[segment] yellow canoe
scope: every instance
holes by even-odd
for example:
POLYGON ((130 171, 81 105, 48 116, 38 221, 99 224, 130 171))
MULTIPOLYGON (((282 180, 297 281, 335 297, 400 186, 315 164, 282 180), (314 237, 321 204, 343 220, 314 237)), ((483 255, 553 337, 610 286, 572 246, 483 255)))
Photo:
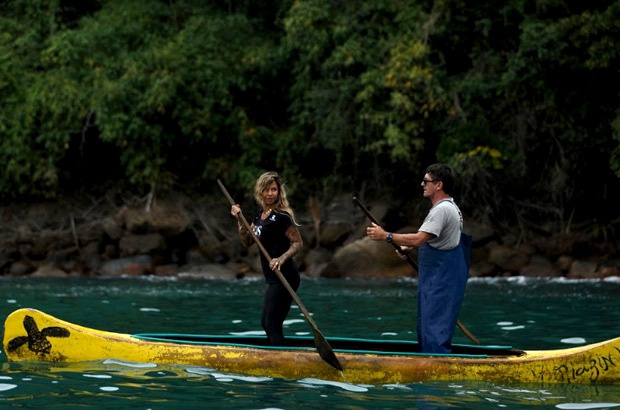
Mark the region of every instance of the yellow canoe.
POLYGON ((418 353, 416 342, 336 338, 327 338, 343 368, 341 373, 320 358, 310 337, 287 337, 289 346, 282 348, 266 346, 264 337, 167 334, 128 334, 97 330, 70 323, 34 309, 19 309, 8 316, 4 325, 3 348, 9 362, 36 361, 63 363, 99 361, 115 359, 127 362, 202 366, 226 372, 286 379, 314 378, 353 383, 385 384, 390 383, 408 383, 433 380, 477 380, 497 382, 579 383, 596 383, 605 384, 620 383, 620 338, 573 348, 554 350, 523 351, 503 346, 455 345, 453 355, 431 355, 418 353))

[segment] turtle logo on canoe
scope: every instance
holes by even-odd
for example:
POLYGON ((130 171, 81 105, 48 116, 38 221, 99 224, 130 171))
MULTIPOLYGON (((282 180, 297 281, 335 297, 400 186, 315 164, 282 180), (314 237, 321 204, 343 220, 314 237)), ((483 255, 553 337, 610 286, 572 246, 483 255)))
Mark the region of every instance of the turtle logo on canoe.
POLYGON ((32 352, 39 353, 49 354, 51 350, 52 346, 51 342, 47 340, 47 337, 60 337, 65 338, 70 336, 70 332, 64 328, 54 326, 45 328, 40 331, 34 319, 31 316, 27 315, 24 317, 23 324, 28 336, 20 336, 10 340, 7 346, 8 351, 14 351, 26 343, 32 352))

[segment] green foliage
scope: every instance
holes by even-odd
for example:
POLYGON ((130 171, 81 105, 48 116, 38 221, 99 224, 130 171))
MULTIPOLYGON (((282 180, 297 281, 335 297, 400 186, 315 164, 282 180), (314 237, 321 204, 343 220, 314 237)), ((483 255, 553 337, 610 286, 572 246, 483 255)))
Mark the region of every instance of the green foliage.
MULTIPOLYGON (((26 117, 15 125, 31 135, 32 143, 19 136, 23 158, 14 158, 16 175, 5 174, 6 187, 16 182, 23 188, 18 194, 54 196, 59 188, 57 163, 67 150, 71 141, 82 140, 81 144, 92 145, 95 139, 118 148, 127 184, 137 190, 170 188, 180 175, 186 183, 188 179, 212 178, 220 172, 230 171, 236 149, 234 140, 253 126, 237 98, 252 87, 260 88, 260 81, 252 76, 268 65, 271 43, 252 31, 252 23, 243 15, 218 13, 209 8, 181 2, 174 10, 158 1, 108 2, 99 13, 83 17, 75 29, 62 31, 42 42, 41 52, 34 55, 38 60, 38 72, 32 76, 35 81, 12 86, 9 95, 18 98, 26 117), (37 156, 37 141, 44 152, 46 166, 37 174, 30 167, 41 164, 27 157, 37 156), (41 175, 43 187, 37 187, 38 179, 24 185, 20 180, 31 174, 41 175)), ((6 156, 15 154, 5 150, 6 156)))
MULTIPOLYGON (((0 192, 3 196, 16 198, 33 193, 51 197, 57 188, 58 178, 55 162, 62 154, 62 148, 66 143, 63 133, 55 130, 50 121, 59 120, 50 109, 46 100, 48 96, 45 78, 37 73, 41 66, 37 53, 45 36, 47 20, 38 16, 48 11, 23 4, 25 14, 31 19, 29 25, 22 25, 8 17, 1 17, 0 48, 0 93, 4 96, 0 101, 0 110, 3 117, 0 121, 0 160, 5 166, 5 171, 0 178, 0 192)), ((65 88, 71 80, 62 80, 55 86, 61 86, 65 95, 71 92, 65 88)), ((66 121, 60 125, 67 126, 66 121)))
POLYGON ((475 5, 459 0, 432 2, 303 0, 208 2, 195 0, 122 2, 111 0, 85 0, 80 2, 8 0, 0 3, 0 158, 6 169, 0 176, 0 197, 6 199, 50 198, 75 191, 91 191, 117 185, 138 195, 170 189, 216 191, 215 178, 223 178, 229 185, 248 187, 263 170, 279 170, 299 196, 327 197, 347 190, 379 196, 389 193, 408 201, 419 198, 418 183, 425 166, 440 160, 453 165, 461 177, 459 198, 464 208, 499 225, 537 225, 546 220, 553 229, 569 229, 572 218, 587 219, 593 201, 601 216, 613 221, 617 212, 606 195, 620 186, 620 83, 616 80, 620 63, 620 2, 607 0, 590 4, 560 0, 528 2, 496 0, 475 5))
POLYGON ((389 46, 387 62, 376 69, 370 70, 363 75, 361 81, 364 87, 357 99, 362 106, 361 111, 360 133, 370 131, 368 149, 375 153, 381 153, 383 149, 387 149, 392 160, 398 161, 415 159, 415 154, 424 148, 424 140, 421 136, 428 127, 429 119, 440 113, 444 113, 447 106, 445 93, 435 74, 435 70, 430 61, 430 49, 422 40, 404 36, 395 39, 394 44, 389 46), (385 138, 375 138, 381 135, 385 138))
POLYGON ((442 113, 446 108, 444 91, 440 83, 441 71, 437 73, 431 62, 430 50, 424 40, 424 32, 414 29, 424 25, 428 18, 418 3, 392 1, 327 3, 319 1, 296 2, 285 19, 286 36, 283 41, 291 57, 294 80, 291 89, 291 105, 296 131, 293 135, 308 135, 309 139, 303 146, 291 145, 300 157, 321 156, 328 175, 336 175, 340 184, 330 186, 334 190, 351 189, 362 185, 369 179, 385 179, 391 183, 400 172, 413 172, 418 170, 417 161, 425 145, 423 134, 428 128, 429 120, 442 113))
POLYGON ((617 143, 611 154, 610 165, 611 168, 617 177, 620 178, 620 110, 618 110, 616 117, 612 123, 613 131, 613 137, 617 143))
POLYGON ((514 223, 515 217, 522 226, 540 226, 540 220, 557 229, 568 229, 572 217, 587 218, 587 206, 594 201, 603 214, 611 215, 614 211, 603 198, 609 184, 616 187, 619 180, 610 177, 610 155, 619 144, 614 138, 611 123, 618 108, 618 83, 610 69, 612 63, 618 66, 618 45, 608 41, 618 35, 618 2, 599 3, 595 8, 559 1, 537 3, 534 9, 530 3, 514 2, 487 5, 486 18, 476 9, 470 9, 474 19, 464 14, 459 21, 448 14, 438 19, 438 28, 430 39, 434 45, 455 52, 446 46, 456 33, 472 32, 466 41, 459 37, 459 43, 469 50, 468 57, 458 52, 442 56, 447 65, 453 106, 450 113, 452 120, 441 125, 445 135, 438 147, 438 158, 452 162, 465 176, 463 195, 472 211, 478 210, 496 223, 514 223), (467 156, 477 145, 497 150, 503 158, 502 167, 467 156), (582 181, 600 181, 594 193, 583 187, 593 185, 582 181), (512 18, 498 18, 497 11, 512 18), (509 199, 498 206, 498 198, 509 199))

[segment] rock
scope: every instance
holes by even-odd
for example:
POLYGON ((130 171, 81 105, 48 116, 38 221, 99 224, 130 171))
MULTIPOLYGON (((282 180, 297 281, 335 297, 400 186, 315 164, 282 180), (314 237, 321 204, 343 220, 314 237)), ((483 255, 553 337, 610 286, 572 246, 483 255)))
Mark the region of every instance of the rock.
POLYGON ((119 242, 119 249, 122 256, 130 256, 140 254, 150 254, 154 252, 161 252, 166 248, 165 239, 160 233, 152 233, 150 234, 130 234, 123 236, 119 242))
POLYGON ((111 217, 107 217, 102 221, 101 226, 103 232, 107 235, 109 239, 113 241, 117 241, 121 239, 123 235, 124 230, 117 218, 111 217))
MULTIPOLYGON (((255 244, 246 250, 240 242, 235 221, 229 217, 228 206, 216 211, 181 196, 172 196, 167 200, 158 199, 157 205, 148 213, 142 207, 117 206, 118 196, 71 206, 64 203, 7 206, 2 212, 0 246, 0 274, 10 275, 65 276, 61 271, 84 275, 178 275, 204 277, 208 268, 223 277, 242 277, 246 275, 262 275, 258 249, 255 244)), ((466 217, 466 231, 474 236, 471 277, 502 276, 565 276, 571 278, 603 278, 620 275, 619 244, 613 241, 595 240, 584 234, 564 232, 535 238, 523 246, 524 233, 509 229, 500 236, 492 227, 466 217)), ((352 194, 343 194, 331 199, 322 209, 315 202, 309 211, 297 213, 305 248, 295 258, 303 275, 327 277, 391 277, 410 276, 414 270, 409 264, 397 257, 393 247, 383 242, 372 242, 364 236, 369 220, 352 201, 352 194)), ((415 232, 420 224, 413 218, 422 216, 421 209, 413 216, 391 206, 389 200, 362 201, 377 219, 399 233, 415 232)), ((124 202, 142 204, 141 200, 128 201, 124 202)))
POLYGON ((46 260, 55 264, 58 265, 68 262, 72 260, 78 259, 79 255, 79 249, 75 246, 73 246, 68 248, 60 249, 49 251, 45 257, 46 260))
POLYGON ((470 268, 469 277, 491 277, 496 276, 496 265, 485 260, 481 260, 476 262, 472 262, 470 268))
POLYGON ((40 267, 29 276, 36 277, 65 277, 69 276, 66 271, 54 266, 49 265, 45 265, 40 267))
POLYGON ((157 276, 174 276, 176 275, 178 271, 177 269, 177 265, 172 264, 169 264, 165 265, 160 265, 155 267, 154 270, 154 275, 157 276))
POLYGON ((620 267, 613 265, 609 266, 603 266, 599 268, 598 272, 598 276, 602 278, 615 277, 620 277, 620 267))
POLYGON ((9 270, 13 261, 11 257, 10 256, 10 252, 0 250, 0 275, 3 274, 9 270))
POLYGON ((413 268, 397 256, 394 248, 387 243, 381 242, 373 241, 366 237, 353 242, 338 249, 334 254, 332 261, 326 269, 324 276, 335 277, 358 277, 363 278, 380 277, 384 278, 410 276, 413 268))
POLYGON ((133 276, 139 276, 151 273, 152 267, 151 257, 144 255, 138 255, 138 256, 116 259, 104 262, 100 270, 103 276, 120 276, 124 275, 133 276))
POLYGON ((195 266, 188 269, 180 271, 178 274, 178 278, 205 279, 205 278, 212 279, 222 279, 226 280, 237 279, 251 274, 251 272, 241 273, 237 271, 234 267, 228 265, 214 264, 206 264, 208 265, 195 266))
POLYGON ((571 266, 574 261, 574 258, 568 255, 562 255, 556 260, 555 265, 560 272, 564 275, 566 275, 570 270, 571 266))
POLYGON ((23 244, 26 243, 31 244, 33 239, 33 237, 32 239, 33 234, 31 230, 28 226, 24 224, 20 224, 17 228, 14 235, 15 241, 15 243, 19 244, 23 244))
POLYGON ((579 233, 568 233, 562 232, 552 235, 551 237, 539 238, 535 238, 532 242, 541 253, 554 257, 564 254, 573 254, 581 251, 588 246, 590 239, 587 235, 579 233))
POLYGON ((491 246, 489 254, 489 261, 499 267, 501 271, 504 271, 517 273, 528 264, 530 257, 514 248, 505 246, 498 245, 496 246, 491 246))
POLYGON ((149 211, 145 211, 141 209, 126 209, 123 213, 126 229, 133 234, 160 233, 164 236, 170 236, 178 234, 184 231, 190 227, 190 222, 185 212, 180 208, 169 203, 162 203, 149 211))
POLYGON ((574 279, 589 279, 598 278, 597 269, 597 263, 590 261, 579 260, 575 260, 571 266, 569 273, 567 274, 567 278, 574 279))
POLYGON ((326 224, 322 227, 320 238, 320 245, 327 248, 334 249, 338 247, 343 244, 343 243, 353 230, 353 226, 349 223, 345 222, 336 222, 332 223, 326 224))
POLYGON ((30 253, 29 258, 36 260, 44 260, 50 250, 57 247, 57 233, 56 233, 49 229, 43 229, 37 235, 33 235, 32 240, 33 244, 30 253))
POLYGON ((472 236, 474 243, 480 243, 485 244, 495 240, 498 238, 492 227, 485 223, 481 223, 472 221, 468 219, 465 219, 464 224, 464 232, 465 232, 472 236))
POLYGON ((305 264, 305 274, 309 276, 319 277, 324 275, 324 273, 329 265, 333 255, 333 253, 328 250, 324 248, 315 248, 308 251, 304 258, 305 264))
POLYGON ((23 276, 32 273, 36 268, 30 264, 24 261, 17 261, 13 263, 12 263, 9 269, 8 273, 12 276, 23 276))
POLYGON ((561 274, 557 267, 551 263, 548 259, 540 255, 536 255, 532 257, 531 256, 529 264, 525 266, 519 271, 520 275, 528 277, 557 277, 561 276, 561 274))
MULTIPOLYGON (((359 236, 353 234, 363 225, 368 222, 363 213, 352 201, 353 193, 345 193, 336 197, 326 206, 322 216, 322 222, 320 226, 320 238, 319 245, 327 249, 333 250, 344 245, 349 242, 359 239, 359 236)), ((381 218, 385 215, 383 212, 376 218, 381 218)))
POLYGON ((204 253, 198 248, 192 248, 187 251, 187 257, 186 264, 191 266, 195 266, 204 265, 210 262, 215 261, 210 258, 206 257, 204 253))
POLYGON ((105 244, 102 249, 102 250, 101 254, 103 258, 108 260, 118 258, 119 256, 119 251, 117 247, 112 244, 105 244))
POLYGON ((99 244, 95 242, 91 242, 85 245, 81 250, 80 255, 80 259, 85 265, 87 269, 92 270, 97 270, 100 266, 102 262, 102 258, 99 249, 99 244))

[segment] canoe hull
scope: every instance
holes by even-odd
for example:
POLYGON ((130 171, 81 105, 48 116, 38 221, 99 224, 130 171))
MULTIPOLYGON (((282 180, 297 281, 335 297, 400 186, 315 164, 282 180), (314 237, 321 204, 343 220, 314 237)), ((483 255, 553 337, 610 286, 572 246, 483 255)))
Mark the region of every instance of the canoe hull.
POLYGON ((391 383, 408 383, 431 380, 476 380, 500 382, 574 383, 592 383, 609 384, 620 383, 620 338, 589 345, 559 350, 524 351, 517 355, 480 356, 474 355, 446 356, 387 354, 334 350, 344 370, 340 372, 322 360, 315 349, 278 349, 255 346, 215 344, 184 344, 146 340, 127 334, 92 329, 64 321, 34 309, 20 309, 10 314, 5 321, 3 347, 8 361, 15 362, 27 361, 64 363, 98 361, 113 359, 139 363, 174 364, 209 367, 224 372, 288 379, 314 378, 354 383, 384 384, 391 383))

